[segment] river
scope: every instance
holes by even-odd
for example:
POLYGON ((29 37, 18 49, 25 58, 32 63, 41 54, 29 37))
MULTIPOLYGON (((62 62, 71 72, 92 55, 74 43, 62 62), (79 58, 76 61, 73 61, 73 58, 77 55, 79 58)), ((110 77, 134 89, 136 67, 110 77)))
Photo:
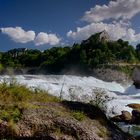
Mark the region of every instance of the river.
POLYGON ((49 93, 55 96, 60 96, 60 92, 62 94, 62 98, 67 100, 71 100, 71 96, 69 92, 71 88, 74 95, 75 93, 75 100, 87 102, 92 99, 94 93, 94 89, 101 89, 105 90, 110 97, 114 97, 114 99, 108 103, 108 108, 114 107, 115 109, 114 111, 118 114, 120 114, 122 110, 126 110, 131 111, 131 109, 125 106, 130 103, 140 103, 140 90, 136 89, 133 85, 124 86, 118 83, 114 82, 105 82, 103 81, 90 76, 91 77, 86 77, 67 75, 20 75, 10 76, 6 75, 2 76, 2 74, 0 77, 1 81, 5 80, 9 82, 10 81, 14 78, 18 83, 26 85, 28 87, 33 88, 37 88, 48 91, 48 93, 49 93))

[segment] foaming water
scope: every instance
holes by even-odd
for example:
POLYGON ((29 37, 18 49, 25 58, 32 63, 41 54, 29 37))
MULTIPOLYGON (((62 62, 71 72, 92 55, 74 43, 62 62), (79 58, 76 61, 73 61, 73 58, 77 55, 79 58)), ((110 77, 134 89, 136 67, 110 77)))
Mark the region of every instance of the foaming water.
POLYGON ((1 81, 5 79, 7 81, 13 80, 12 79, 12 77, 16 79, 18 83, 23 84, 30 88, 39 88, 47 91, 51 94, 59 97, 61 92, 63 99, 71 100, 72 98, 71 99, 70 88, 72 92, 72 94, 75 94, 75 100, 86 102, 87 102, 92 99, 94 93, 94 89, 99 88, 104 89, 110 97, 114 97, 114 100, 110 101, 108 104, 108 110, 114 109, 115 113, 119 113, 123 110, 127 110, 131 111, 131 109, 125 106, 130 103, 140 103, 140 90, 138 90, 133 86, 131 85, 127 88, 126 88, 119 84, 115 82, 105 82, 101 80, 97 79, 93 77, 85 77, 66 75, 22 75, 10 76, 6 75, 4 76, 0 76, 1 81))

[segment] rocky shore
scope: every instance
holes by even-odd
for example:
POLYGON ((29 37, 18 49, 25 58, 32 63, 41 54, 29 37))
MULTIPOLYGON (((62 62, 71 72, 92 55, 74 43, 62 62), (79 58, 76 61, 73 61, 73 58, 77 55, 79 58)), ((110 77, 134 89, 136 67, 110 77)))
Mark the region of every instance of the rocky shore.
POLYGON ((29 109, 24 110, 24 111, 19 121, 13 126, 8 125, 7 122, 3 121, 0 122, 0 137, 3 138, 24 139, 40 139, 44 140, 48 139, 53 140, 135 140, 131 136, 123 132, 115 125, 108 120, 104 114, 100 109, 89 104, 87 104, 76 102, 72 102, 64 101, 60 103, 51 102, 53 103, 33 103, 36 107, 29 109))
POLYGON ((140 104, 134 104, 136 103, 132 104, 128 104, 127 106, 131 108, 132 108, 132 112, 131 113, 127 111, 124 110, 124 112, 123 110, 121 115, 119 115, 115 116, 111 118, 112 121, 117 122, 124 122, 130 124, 135 124, 140 125, 140 104))

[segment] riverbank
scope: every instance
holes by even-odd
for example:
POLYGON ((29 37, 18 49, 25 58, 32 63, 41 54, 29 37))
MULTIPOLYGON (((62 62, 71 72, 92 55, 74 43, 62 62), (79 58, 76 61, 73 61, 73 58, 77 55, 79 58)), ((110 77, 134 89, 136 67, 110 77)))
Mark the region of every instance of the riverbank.
POLYGON ((0 84, 0 95, 1 99, 0 106, 0 137, 4 139, 30 139, 28 138, 37 139, 48 139, 57 140, 64 139, 71 140, 84 139, 88 140, 92 139, 101 140, 110 140, 114 139, 127 140, 132 137, 126 133, 122 132, 118 127, 111 122, 99 108, 89 104, 77 102, 67 101, 63 101, 55 97, 50 95, 46 92, 38 89, 31 90, 23 86, 18 84, 13 81, 9 84, 5 83, 0 84))

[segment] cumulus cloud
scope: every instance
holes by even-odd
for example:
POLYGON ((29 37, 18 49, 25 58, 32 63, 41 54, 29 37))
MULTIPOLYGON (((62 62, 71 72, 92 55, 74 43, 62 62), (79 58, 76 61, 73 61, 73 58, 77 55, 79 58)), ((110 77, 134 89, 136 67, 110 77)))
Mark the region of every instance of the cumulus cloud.
POLYGON ((106 30, 110 36, 111 40, 117 40, 121 38, 122 39, 132 42, 136 42, 140 40, 140 33, 137 34, 133 28, 132 30, 130 19, 138 13, 140 12, 140 0, 117 0, 115 1, 111 1, 106 5, 101 5, 103 6, 97 5, 89 10, 91 11, 89 11, 85 12, 85 13, 82 19, 83 19, 88 23, 86 26, 82 27, 77 27, 76 31, 74 31, 70 30, 67 34, 67 36, 75 40, 82 41, 80 40, 84 40, 91 36, 91 35, 101 31, 106 30), (106 20, 108 20, 111 22, 106 22, 106 20))
POLYGON ((6 27, 8 28, 1 28, 1 32, 4 34, 8 35, 10 38, 16 42, 21 43, 26 43, 34 40, 35 38, 35 32, 33 31, 26 31, 24 30, 20 27, 14 27, 16 28, 10 27, 6 27))
POLYGON ((0 31, 1 29, 1 33, 8 35, 13 41, 20 43, 27 43, 32 41, 33 42, 34 42, 36 46, 47 44, 52 45, 56 45, 60 43, 60 38, 57 37, 56 34, 49 34, 42 32, 41 32, 36 36, 35 32, 31 30, 32 31, 26 31, 20 27, 7 27, 5 28, 1 28, 0 31))
POLYGON ((135 42, 139 40, 140 40, 140 34, 136 34, 134 30, 131 28, 126 27, 119 23, 111 23, 109 24, 101 22, 99 23, 92 23, 86 26, 82 27, 83 28, 78 27, 76 31, 74 32, 70 30, 67 34, 67 36, 73 38, 75 40, 84 40, 91 36, 92 34, 103 31, 104 30, 105 30, 109 33, 111 41, 112 40, 117 40, 121 38, 125 40, 129 40, 131 42, 135 42))
POLYGON ((85 14, 83 18, 83 20, 90 22, 99 22, 103 21, 107 19, 116 19, 114 20, 119 19, 126 20, 130 19, 138 13, 140 12, 140 0, 118 0, 114 1, 110 1, 108 5, 104 5, 100 6, 101 5, 96 5, 95 7, 90 9, 89 11, 85 12, 85 14))
POLYGON ((41 32, 36 36, 35 41, 35 45, 37 46, 47 44, 52 45, 56 45, 60 43, 60 38, 57 37, 56 34, 49 34, 42 32, 41 32))

